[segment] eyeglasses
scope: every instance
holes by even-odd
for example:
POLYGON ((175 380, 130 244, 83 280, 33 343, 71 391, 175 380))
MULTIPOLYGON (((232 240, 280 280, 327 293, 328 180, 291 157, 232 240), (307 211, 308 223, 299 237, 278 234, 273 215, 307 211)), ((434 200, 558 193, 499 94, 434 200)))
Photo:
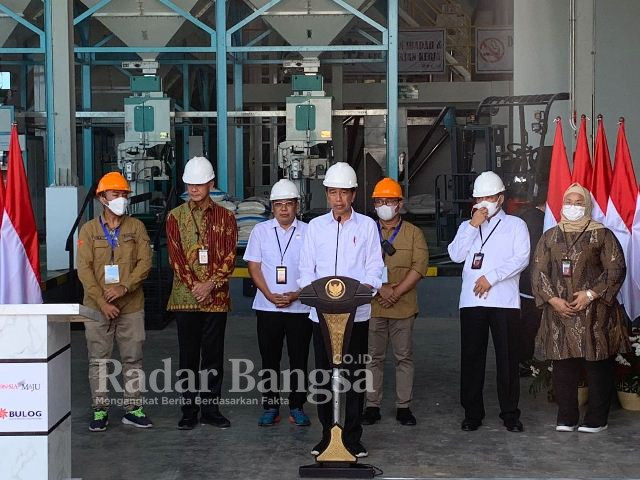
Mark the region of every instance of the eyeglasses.
POLYGON ((394 207, 399 205, 400 201, 399 199, 385 199, 376 198, 373 202, 374 206, 377 207, 384 205, 386 205, 394 207))
POLYGON ((275 209, 286 209, 293 208, 296 204, 298 202, 292 201, 278 201, 272 203, 272 207, 275 209))

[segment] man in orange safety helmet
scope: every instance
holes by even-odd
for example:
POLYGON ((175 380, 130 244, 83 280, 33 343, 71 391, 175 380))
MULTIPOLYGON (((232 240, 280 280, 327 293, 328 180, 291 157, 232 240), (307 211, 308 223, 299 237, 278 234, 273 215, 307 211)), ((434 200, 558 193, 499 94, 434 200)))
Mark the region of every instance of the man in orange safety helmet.
POLYGON ((91 390, 93 412, 89 427, 92 432, 105 431, 108 424, 108 408, 110 404, 108 393, 100 386, 105 384, 107 372, 105 361, 111 358, 115 338, 118 344, 123 374, 125 414, 122 418, 122 423, 140 428, 149 428, 153 426, 142 407, 140 373, 142 369, 143 345, 145 337, 144 320, 144 296, 142 284, 147 277, 152 265, 152 255, 149 236, 142 222, 125 214, 131 190, 127 181, 119 172, 110 172, 103 176, 97 185, 96 198, 103 207, 103 214, 84 224, 80 230, 78 239, 77 266, 78 276, 84 287, 84 305, 102 312, 102 319, 97 322, 86 322, 85 329, 89 361, 89 378, 91 390))
POLYGON ((414 369, 412 349, 412 337, 414 322, 418 312, 416 285, 428 271, 428 251, 423 231, 401 218, 400 211, 403 205, 403 197, 401 185, 391 178, 384 178, 376 184, 372 196, 378 219, 378 230, 385 267, 383 274, 382 285, 372 302, 372 311, 369 329, 369 354, 372 360, 369 366, 373 379, 373 389, 367 392, 367 404, 361 420, 364 425, 374 424, 381 419, 380 410, 382 395, 384 363, 389 339, 396 361, 396 419, 403 425, 416 425, 416 419, 410 409, 413 391, 414 369))

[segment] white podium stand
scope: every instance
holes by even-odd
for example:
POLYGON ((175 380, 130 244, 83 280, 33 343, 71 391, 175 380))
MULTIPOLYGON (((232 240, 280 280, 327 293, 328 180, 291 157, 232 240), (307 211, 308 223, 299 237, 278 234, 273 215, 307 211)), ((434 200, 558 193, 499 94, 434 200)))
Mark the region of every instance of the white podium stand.
POLYGON ((34 305, 0 305, 0 477, 5 478, 36 480, 71 479, 71 389, 70 322, 99 320, 100 316, 98 312, 77 304, 38 304, 34 305))

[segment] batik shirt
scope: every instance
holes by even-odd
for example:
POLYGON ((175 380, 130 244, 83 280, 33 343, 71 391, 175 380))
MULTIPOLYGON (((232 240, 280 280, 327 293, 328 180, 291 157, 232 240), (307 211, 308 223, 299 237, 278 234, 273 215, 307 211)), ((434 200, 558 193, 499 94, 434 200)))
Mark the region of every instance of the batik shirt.
POLYGON ((194 202, 190 201, 178 206, 169 213, 166 224, 169 257, 169 261, 174 273, 173 285, 167 308, 171 311, 228 312, 230 307, 230 301, 228 279, 234 269, 237 239, 237 228, 234 214, 210 200, 203 209, 198 208, 194 202), (203 282, 212 280, 214 285, 209 298, 202 304, 198 303, 191 291, 196 282, 203 282), (208 264, 201 265, 199 261, 199 249, 206 249, 208 253, 208 264))

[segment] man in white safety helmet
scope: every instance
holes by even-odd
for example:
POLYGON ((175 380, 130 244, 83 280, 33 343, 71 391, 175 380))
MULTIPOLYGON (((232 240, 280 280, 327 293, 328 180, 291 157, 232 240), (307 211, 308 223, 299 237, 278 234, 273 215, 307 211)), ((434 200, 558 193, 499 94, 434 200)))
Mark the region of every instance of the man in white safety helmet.
MULTIPOLYGON (((300 286, 305 287, 317 279, 331 275, 344 276, 354 278, 373 289, 381 288, 384 263, 376 224, 372 219, 353 210, 352 205, 355 199, 357 183, 356 174, 351 165, 339 161, 327 170, 323 184, 326 189, 327 200, 331 209, 329 213, 313 219, 309 224, 300 258, 300 286)), ((371 304, 358 306, 347 352, 354 361, 344 366, 350 386, 362 384, 366 374, 366 359, 368 351, 368 328, 371 315, 371 304)), ((362 433, 360 418, 364 405, 364 393, 349 389, 346 394, 346 404, 343 437, 344 444, 355 457, 365 457, 369 454, 360 441, 362 433)), ((316 311, 312 307, 310 317, 313 322, 313 333, 316 369, 325 370, 326 383, 315 387, 329 391, 330 365, 316 311)), ((322 439, 310 453, 317 455, 325 450, 330 440, 330 430, 333 425, 332 403, 327 402, 318 404, 318 416, 323 428, 322 439)))
POLYGON ((281 179, 272 187, 270 198, 274 219, 257 224, 252 231, 244 255, 252 279, 258 290, 253 303, 253 308, 256 312, 258 341, 262 364, 263 379, 268 390, 263 393, 263 412, 258 422, 259 426, 273 426, 280 421, 279 407, 281 402, 279 392, 280 364, 285 336, 290 368, 294 379, 288 401, 290 411, 289 422, 299 426, 310 426, 310 420, 303 409, 306 398, 307 367, 312 328, 312 324, 308 317, 310 308, 299 302, 299 264, 300 252, 308 225, 297 219, 299 196, 298 188, 291 180, 281 179))
POLYGON ((497 386, 501 418, 506 429, 511 432, 523 432, 518 406, 519 398, 519 363, 518 340, 520 315, 519 276, 528 264, 530 249, 529 235, 525 222, 517 217, 506 214, 503 209, 505 187, 500 177, 493 172, 487 171, 480 174, 475 180, 473 194, 475 202, 471 219, 462 223, 453 241, 448 247, 449 255, 454 262, 464 262, 462 288, 459 302, 461 327, 461 402, 465 412, 465 417, 461 425, 462 431, 473 431, 478 429, 485 415, 483 392, 488 335, 491 331, 496 356, 497 386))
POLYGON ((222 428, 230 427, 230 423, 219 410, 224 366, 224 339, 227 315, 230 307, 230 301, 228 280, 234 269, 237 241, 237 228, 234 214, 213 202, 209 193, 214 184, 215 173, 211 164, 205 157, 193 157, 185 166, 182 179, 187 189, 189 200, 171 211, 167 217, 166 226, 169 260, 174 273, 173 286, 167 309, 175 312, 180 356, 179 363, 181 384, 187 385, 183 394, 182 417, 177 426, 182 430, 194 429, 198 422, 198 413, 201 409, 200 422, 222 428), (188 381, 189 378, 196 379, 195 383, 188 381))

